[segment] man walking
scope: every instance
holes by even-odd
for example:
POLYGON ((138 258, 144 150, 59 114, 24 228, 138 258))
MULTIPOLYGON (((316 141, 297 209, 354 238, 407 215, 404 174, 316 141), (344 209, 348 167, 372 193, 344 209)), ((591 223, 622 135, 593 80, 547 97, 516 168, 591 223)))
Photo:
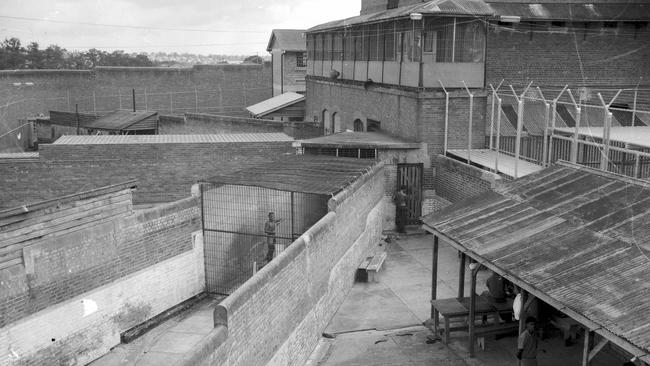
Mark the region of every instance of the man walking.
POLYGON ((535 331, 536 321, 535 317, 526 317, 526 330, 518 336, 518 349, 517 358, 520 366, 537 366, 536 356, 537 352, 538 339, 535 331))

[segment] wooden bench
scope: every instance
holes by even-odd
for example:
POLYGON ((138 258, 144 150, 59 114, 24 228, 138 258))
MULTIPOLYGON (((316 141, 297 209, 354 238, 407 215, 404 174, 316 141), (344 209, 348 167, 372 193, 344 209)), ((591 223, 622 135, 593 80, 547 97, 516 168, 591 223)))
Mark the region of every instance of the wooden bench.
POLYGON ((356 277, 357 282, 377 282, 377 274, 381 268, 388 254, 384 251, 380 251, 373 256, 367 257, 358 267, 356 277))
POLYGON ((572 342, 576 340, 577 333, 577 329, 580 323, 569 317, 551 316, 550 321, 553 325, 562 331, 565 344, 565 346, 569 346, 572 342))

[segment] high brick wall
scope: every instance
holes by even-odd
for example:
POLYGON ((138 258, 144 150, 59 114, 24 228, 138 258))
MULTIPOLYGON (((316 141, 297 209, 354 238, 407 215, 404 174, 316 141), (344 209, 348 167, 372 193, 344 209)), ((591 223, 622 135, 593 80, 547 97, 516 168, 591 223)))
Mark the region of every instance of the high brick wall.
POLYGON ((111 111, 119 108, 130 109, 132 105, 132 89, 136 90, 136 105, 138 109, 146 109, 167 113, 179 113, 200 111, 233 114, 245 116, 245 107, 272 97, 271 74, 270 64, 260 65, 244 65, 206 65, 183 68, 99 67, 92 70, 22 70, 0 71, 0 101, 4 104, 10 104, 2 109, 2 119, 0 119, 0 135, 16 125, 17 120, 26 116, 34 116, 40 113, 47 115, 49 110, 74 111, 77 104, 80 111, 111 111), (24 85, 30 81, 34 85, 24 85))
POLYGON ((0 234, 4 237, 19 237, 24 262, 0 271, 0 364, 40 365, 51 364, 84 364, 102 355, 120 342, 120 333, 203 291, 204 285, 202 237, 194 235, 200 228, 200 208, 195 197, 145 210, 133 211, 130 207, 130 190, 65 203, 26 215, 37 215, 24 221, 3 226, 0 234))
POLYGON ((435 159, 434 163, 436 171, 435 179, 436 183, 436 194, 446 200, 455 203, 490 190, 499 184, 501 178, 499 176, 484 170, 471 166, 459 161, 439 155, 435 159))
MULTIPOLYGON (((323 110, 327 110, 330 115, 335 112, 340 114, 343 129, 353 129, 354 120, 361 119, 366 126, 369 119, 380 121, 382 130, 393 135, 428 144, 428 150, 432 153, 441 153, 444 145, 445 107, 445 95, 439 92, 422 92, 396 87, 372 86, 366 89, 362 86, 354 83, 332 82, 307 78, 307 92, 306 119, 313 120, 315 116, 322 124, 323 110)), ((465 90, 450 91, 449 116, 449 148, 467 148, 469 124, 469 98, 465 90)), ((481 91, 473 91, 475 95, 473 103, 472 144, 473 148, 483 147, 485 134, 486 94, 481 91)))
POLYGON ((145 203, 168 202, 190 196, 190 186, 198 180, 221 174, 225 174, 276 159, 278 156, 292 152, 291 142, 240 143, 194 143, 95 145, 41 145, 39 161, 0 163, 0 208, 6 208, 77 192, 81 190, 103 186, 136 178, 138 182, 138 188, 134 194, 134 202, 138 204, 145 203))
POLYGON ((330 212, 283 252, 219 305, 215 310, 215 329, 187 355, 181 365, 303 365, 318 341, 320 335, 328 322, 344 299, 353 284, 355 270, 372 245, 376 244, 380 237, 383 206, 382 199, 385 191, 382 162, 329 202, 330 212))
POLYGON ((274 120, 206 114, 187 113, 184 119, 179 119, 161 118, 159 134, 197 134, 246 133, 275 132, 282 132, 296 139, 301 139, 315 137, 322 135, 322 131, 318 124, 307 122, 283 122, 274 120))
MULTIPOLYGON (((502 27, 490 27, 487 44, 486 67, 487 82, 496 85, 504 78, 506 84, 525 85, 530 81, 542 86, 563 86, 568 84, 572 87, 585 85, 590 86, 635 86, 641 77, 645 86, 650 75, 650 49, 646 47, 650 40, 650 32, 647 27, 635 32, 634 25, 620 22, 617 35, 613 30, 602 30, 602 23, 591 23, 587 34, 580 29, 551 27, 549 22, 539 22, 534 24, 535 30, 541 30, 530 34, 530 25, 522 22, 509 29, 502 27)), ((577 23, 580 28, 584 27, 584 23, 577 23)))

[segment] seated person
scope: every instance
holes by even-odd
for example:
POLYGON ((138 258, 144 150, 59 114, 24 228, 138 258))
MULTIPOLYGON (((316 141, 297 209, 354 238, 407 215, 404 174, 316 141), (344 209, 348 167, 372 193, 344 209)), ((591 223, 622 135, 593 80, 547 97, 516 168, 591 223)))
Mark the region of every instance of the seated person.
POLYGON ((506 303, 506 288, 505 284, 506 280, 502 277, 496 273, 492 273, 492 275, 487 279, 486 284, 488 291, 483 292, 481 295, 486 297, 493 302, 498 303, 506 303))

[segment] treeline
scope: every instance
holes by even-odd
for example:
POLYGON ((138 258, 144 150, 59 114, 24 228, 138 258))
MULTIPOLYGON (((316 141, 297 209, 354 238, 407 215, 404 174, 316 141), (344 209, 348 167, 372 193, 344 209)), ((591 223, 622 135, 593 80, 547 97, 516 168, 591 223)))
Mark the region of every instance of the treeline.
POLYGON ((24 48, 18 38, 10 38, 4 40, 0 45, 0 69, 89 69, 99 66, 157 66, 149 58, 146 54, 128 54, 121 50, 117 51, 109 52, 98 50, 94 48, 84 52, 71 52, 56 45, 51 45, 44 49, 40 49, 38 42, 32 42, 24 48))

